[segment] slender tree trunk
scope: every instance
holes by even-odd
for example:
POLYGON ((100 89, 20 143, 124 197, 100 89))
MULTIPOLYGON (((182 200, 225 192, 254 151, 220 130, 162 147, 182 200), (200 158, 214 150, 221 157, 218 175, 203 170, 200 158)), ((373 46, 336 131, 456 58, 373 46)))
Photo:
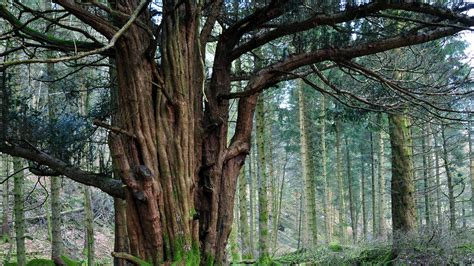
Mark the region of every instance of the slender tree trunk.
POLYGON ((375 199, 376 193, 375 187, 376 189, 375 180, 375 156, 374 147, 373 142, 374 144, 373 138, 373 134, 374 133, 370 132, 370 139, 371 159, 371 186, 372 216, 372 233, 375 238, 376 232, 377 234, 376 225, 376 203, 375 199))
POLYGON ((327 162, 326 139, 326 96, 323 94, 321 94, 320 107, 321 118, 320 120, 321 130, 320 128, 321 156, 321 174, 322 176, 324 189, 323 194, 324 195, 323 200, 323 206, 325 226, 325 239, 326 243, 330 243, 332 235, 332 233, 330 229, 331 225, 330 217, 331 215, 329 205, 331 204, 331 200, 329 192, 329 183, 327 175, 327 162))
POLYGON ((346 224, 344 216, 346 215, 345 211, 344 196, 344 184, 342 174, 342 155, 341 138, 342 140, 341 133, 341 123, 340 118, 336 118, 336 164, 336 170, 338 189, 338 208, 339 218, 338 231, 341 242, 345 242, 346 236, 345 232, 345 228, 346 224))
POLYGON ((245 173, 245 169, 243 168, 239 176, 239 208, 240 228, 241 247, 242 259, 249 260, 253 259, 253 254, 251 249, 250 240, 249 222, 248 217, 247 183, 247 179, 245 173))
MULTIPOLYGON (((10 209, 9 204, 9 180, 4 180, 4 182, 2 186, 2 218, 1 235, 3 240, 9 239, 10 235, 9 216, 10 209)), ((10 172, 10 164, 7 156, 5 155, 0 157, 3 163, 3 167, 0 167, 1 170, 3 174, 2 176, 9 176, 10 172)))
POLYGON ((446 126, 443 122, 441 131, 443 144, 443 157, 444 163, 447 179, 448 192, 449 210, 449 217, 450 229, 453 230, 455 229, 456 218, 455 213, 456 212, 455 208, 454 187, 451 170, 448 151, 448 146, 446 134, 446 126))
POLYGON ((249 221, 250 237, 250 249, 252 253, 252 257, 255 257, 255 240, 254 236, 256 231, 255 228, 255 206, 254 199, 256 199, 254 184, 255 178, 254 178, 253 163, 254 153, 255 149, 252 149, 252 150, 249 156, 248 169, 249 169, 248 174, 249 194, 249 215, 250 223, 249 221))
POLYGON ((51 257, 53 261, 61 260, 61 256, 63 251, 63 242, 61 232, 62 219, 61 215, 62 209, 62 205, 60 197, 61 185, 61 178, 57 176, 52 176, 51 179, 51 240, 51 257))
POLYGON ((471 120, 468 124, 469 151, 470 169, 471 192, 471 216, 474 216, 474 143, 473 145, 474 139, 474 122, 472 122, 472 119, 474 119, 474 116, 470 115, 471 120))
POLYGON ((415 190, 413 176, 412 145, 412 140, 409 128, 409 120, 405 114, 389 114, 390 139, 392 154, 392 176, 391 187, 392 209, 392 218, 394 242, 396 247, 398 234, 410 231, 414 229, 416 225, 416 210, 414 196, 415 190))
POLYGON ((429 154, 429 146, 427 147, 428 143, 427 139, 429 138, 428 132, 429 132, 425 126, 424 135, 423 137, 422 135, 422 152, 423 174, 423 178, 424 208, 425 220, 425 224, 428 225, 431 223, 430 220, 430 209, 429 188, 430 187, 429 180, 429 172, 430 170, 428 164, 429 159, 430 161, 429 154))
POLYGON ((303 211, 304 213, 303 206, 303 194, 300 194, 299 201, 299 207, 298 224, 298 234, 297 241, 298 239, 297 246, 297 250, 300 250, 301 248, 301 241, 302 243, 301 235, 302 229, 303 211))
MULTIPOLYGON (((233 219, 232 230, 229 239, 229 246, 230 250, 231 260, 233 263, 240 262, 241 258, 239 251, 239 247, 237 238, 238 234, 239 228, 238 229, 237 219, 233 219)), ((237 210, 238 212, 238 208, 234 208, 234 217, 238 217, 237 210)))
POLYGON ((346 157, 347 175, 349 187, 348 186, 349 198, 349 206, 351 222, 352 234, 352 242, 355 243, 357 239, 357 222, 355 216, 355 206, 353 188, 353 181, 351 165, 351 160, 349 148, 349 144, 348 140, 347 135, 345 137, 346 157))
POLYGON ((434 170, 435 172, 433 163, 435 160, 433 154, 436 150, 436 149, 433 145, 433 135, 432 128, 430 123, 429 122, 426 126, 426 130, 428 135, 427 138, 427 156, 428 178, 428 186, 430 190, 430 192, 428 196, 429 204, 429 213, 430 223, 434 225, 434 212, 433 191, 432 186, 433 188, 433 178, 435 177, 434 170))
MULTIPOLYGON (((126 203, 123 199, 114 198, 114 215, 115 213, 114 222, 114 252, 121 252, 128 253, 129 249, 129 244, 127 235, 126 216, 126 203)), ((114 266, 125 266, 128 264, 125 260, 115 257, 114 260, 114 266)))
POLYGON ((24 173, 22 159, 18 158, 13 159, 14 182, 14 212, 15 230, 17 261, 17 266, 25 266, 26 264, 25 232, 25 226, 24 203, 24 173))
POLYGON ((302 166, 302 171, 304 183, 304 189, 307 214, 308 225, 311 233, 310 244, 313 248, 317 245, 318 235, 316 217, 315 194, 315 184, 313 168, 310 153, 309 155, 310 147, 309 131, 307 126, 305 105, 305 97, 303 81, 300 81, 298 97, 299 97, 299 115, 300 137, 301 158, 302 166))
MULTIPOLYGON (((285 184, 286 170, 287 162, 288 164, 287 154, 285 154, 285 159, 282 171, 282 177, 279 190, 278 208, 277 211, 277 226, 280 227, 281 219, 281 211, 283 199, 284 185, 285 184)), ((277 250, 276 249, 278 242, 278 233, 275 237, 275 241, 273 246, 273 250, 277 250)))
MULTIPOLYGON (((83 186, 84 199, 85 217, 85 227, 86 231, 85 244, 85 249, 87 256, 88 265, 94 265, 95 255, 95 250, 94 227, 94 217, 92 205, 91 190, 90 186, 83 186)), ((81 93, 80 106, 80 112, 82 116, 86 117, 89 107, 89 93, 86 87, 82 87, 81 93)), ((93 162, 89 162, 88 157, 90 147, 89 144, 86 144, 83 151, 82 162, 88 165, 93 162)), ((86 83, 82 82, 84 84, 86 83)))
MULTIPOLYGON (((121 253, 130 253, 130 248, 127 229, 126 201, 118 198, 114 198, 114 252, 121 253)), ((113 106, 112 105, 112 110, 118 110, 118 94, 117 73, 115 68, 111 67, 109 69, 111 98, 113 106)), ((127 261, 121 258, 114 257, 114 266, 127 266, 127 261)), ((120 169, 116 166, 114 161, 112 161, 113 165, 113 172, 114 178, 119 179, 121 178, 120 173, 120 169)), ((111 117, 112 126, 118 126, 118 118, 115 112, 114 112, 111 117)), ((109 63, 114 66, 116 62, 114 59, 109 59, 109 63)))
POLYGON ((378 166, 378 196, 379 202, 378 215, 379 213, 378 222, 378 238, 385 238, 385 186, 384 157, 385 155, 384 150, 384 142, 383 137, 384 129, 383 124, 384 126, 383 114, 379 112, 378 117, 378 124, 380 128, 378 136, 378 166))
POLYGON ((85 217, 86 239, 86 245, 87 257, 88 265, 94 265, 95 249, 94 228, 93 224, 94 220, 93 210, 92 209, 92 205, 91 192, 90 187, 86 186, 84 188, 84 199, 85 217))
POLYGON ((435 150, 434 149, 435 155, 435 169, 436 195, 436 199, 437 217, 437 221, 440 226, 443 220, 442 218, 441 201, 441 192, 440 171, 440 149, 438 141, 438 136, 439 135, 435 134, 433 135, 435 150))
POLYGON ((258 193, 259 215, 259 260, 262 264, 268 262, 269 258, 269 242, 268 213, 268 181, 266 169, 265 146, 265 114, 264 116, 265 109, 263 99, 260 97, 257 104, 256 111, 256 125, 258 160, 259 178, 258 193))
POLYGON ((360 180, 361 187, 360 189, 361 197, 362 217, 363 235, 364 240, 367 239, 367 216, 366 195, 365 180, 366 182, 365 171, 365 164, 364 160, 365 160, 363 151, 363 147, 364 143, 360 142, 360 160, 361 178, 361 182, 360 180))
MULTIPOLYGON (((61 232, 61 227, 62 223, 61 218, 62 207, 60 195, 61 193, 61 177, 57 176, 50 176, 51 202, 51 260, 61 262, 61 256, 63 252, 63 242, 61 232)), ((59 102, 56 99, 57 88, 55 87, 53 83, 49 83, 47 101, 49 119, 51 124, 54 124, 57 119, 58 109, 59 102)), ((56 72, 54 64, 47 64, 46 68, 48 77, 53 80, 56 76, 56 72)), ((50 148, 58 155, 62 153, 61 148, 57 146, 54 139, 50 141, 50 148)), ((51 136, 55 136, 51 125, 51 136)), ((51 57, 53 55, 47 55, 51 57)), ((47 2, 46 2, 48 4, 52 4, 47 2)))

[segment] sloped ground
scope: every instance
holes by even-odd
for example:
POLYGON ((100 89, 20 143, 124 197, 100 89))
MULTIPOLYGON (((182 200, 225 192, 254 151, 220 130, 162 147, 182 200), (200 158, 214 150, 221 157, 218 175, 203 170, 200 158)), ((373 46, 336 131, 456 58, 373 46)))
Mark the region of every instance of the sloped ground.
MULTIPOLYGON (((33 228, 30 227, 29 234, 26 239, 27 259, 30 260, 40 258, 48 259, 50 256, 51 246, 50 241, 46 239, 47 231, 42 228, 38 230, 34 230, 37 226, 33 226, 33 228)), ((95 250, 97 265, 111 265, 111 254, 114 245, 113 240, 113 233, 110 229, 102 227, 95 227, 95 250)), ((84 238, 84 232, 75 227, 68 227, 63 233, 65 251, 65 255, 75 260, 80 261, 84 260, 83 248, 85 243, 84 238)), ((6 260, 13 261, 15 260, 16 252, 14 238, 9 241, 1 241, 0 246, 0 265, 6 260)))
POLYGON ((400 244, 400 250, 397 257, 392 257, 392 250, 391 241, 384 241, 360 242, 355 245, 341 245, 335 242, 328 245, 321 245, 315 250, 310 251, 302 250, 287 254, 274 259, 274 263, 287 265, 304 264, 327 265, 474 265, 474 242, 473 229, 466 229, 458 232, 452 232, 440 230, 419 231, 414 233, 399 240, 400 244))

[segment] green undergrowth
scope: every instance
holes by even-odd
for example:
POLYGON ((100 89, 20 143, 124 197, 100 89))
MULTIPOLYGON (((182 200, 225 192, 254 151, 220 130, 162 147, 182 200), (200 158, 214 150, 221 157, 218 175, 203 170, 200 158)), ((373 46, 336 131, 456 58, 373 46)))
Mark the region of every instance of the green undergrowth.
POLYGON ((302 264, 329 265, 384 265, 390 263, 391 248, 388 246, 377 246, 373 245, 355 246, 342 245, 336 242, 333 242, 327 245, 322 245, 314 250, 309 251, 298 251, 279 257, 274 260, 275 264, 287 265, 302 264))
POLYGON ((451 231, 444 228, 422 228, 418 230, 404 234, 397 239, 397 252, 394 252, 391 240, 380 240, 368 242, 362 242, 352 245, 344 245, 337 242, 333 242, 329 244, 319 245, 316 249, 310 250, 299 250, 273 259, 273 264, 290 265, 403 265, 474 265, 474 235, 472 229, 455 231, 451 231))

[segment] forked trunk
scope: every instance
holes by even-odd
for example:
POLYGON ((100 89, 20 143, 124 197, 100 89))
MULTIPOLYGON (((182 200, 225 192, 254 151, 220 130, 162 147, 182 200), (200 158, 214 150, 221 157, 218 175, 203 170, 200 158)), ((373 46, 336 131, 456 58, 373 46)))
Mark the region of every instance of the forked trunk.
MULTIPOLYGON (((118 82, 117 105, 115 127, 120 128, 111 132, 110 145, 115 167, 127 189, 126 200, 127 231, 131 254, 157 265, 166 262, 185 262, 194 265, 205 262, 220 263, 225 259, 225 248, 232 224, 234 197, 238 174, 245 157, 250 139, 250 129, 235 137, 244 141, 232 141, 233 147, 227 148, 227 119, 228 101, 219 101, 211 88, 207 93, 205 111, 203 107, 204 75, 198 32, 198 6, 181 5, 178 1, 163 1, 165 17, 162 23, 161 44, 161 66, 154 64, 154 43, 144 25, 151 19, 146 11, 139 17, 140 23, 132 26, 118 41, 115 48, 115 54, 118 82)), ((215 61, 214 72, 211 86, 230 89, 230 65, 225 57, 215 61)), ((117 9, 127 13, 136 9, 136 1, 117 1, 117 9)), ((256 96, 245 100, 254 103, 256 96)), ((242 123, 252 123, 247 119, 242 123)), ((237 124, 237 129, 245 126, 237 124)), ((125 254, 114 254, 121 257, 125 254)))

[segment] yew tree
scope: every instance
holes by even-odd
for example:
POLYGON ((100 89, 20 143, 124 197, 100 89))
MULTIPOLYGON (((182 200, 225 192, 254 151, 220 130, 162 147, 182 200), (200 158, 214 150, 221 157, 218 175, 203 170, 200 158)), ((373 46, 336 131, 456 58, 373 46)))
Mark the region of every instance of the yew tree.
POLYGON ((114 115, 96 123, 109 130, 109 147, 118 180, 108 174, 88 172, 37 147, 26 139, 21 138, 10 129, 8 116, 15 108, 9 98, 8 87, 3 84, 0 96, 2 105, 0 152, 25 158, 46 169, 68 177, 80 183, 99 188, 114 197, 125 199, 128 250, 118 250, 156 265, 167 262, 213 263, 220 264, 226 260, 225 248, 232 224, 234 199, 238 175, 249 151, 254 111, 259 94, 282 81, 299 78, 321 68, 334 66, 341 62, 349 62, 355 58, 447 37, 474 26, 474 18, 467 15, 473 4, 440 4, 415 1, 363 1, 271 0, 265 1, 179 0, 53 0, 50 9, 41 9, 34 1, 2 0, 0 4, 1 38, 2 42, 0 70, 6 74, 11 66, 23 64, 68 62, 101 55, 113 62, 119 83, 110 104, 118 107, 114 115), (259 68, 236 72, 232 65, 237 59, 248 60, 257 48, 261 51, 277 50, 268 58, 260 58, 259 68), (283 44, 298 34, 316 33, 323 46, 311 36, 312 44, 296 50, 283 44), (229 128, 230 101, 238 101, 238 116, 235 127, 229 128), (231 83, 243 80, 244 91, 232 91, 231 83), (8 57, 22 52, 27 56, 8 57), (48 50, 58 57, 46 56, 48 50), (53 26, 54 34, 45 29, 53 26))

